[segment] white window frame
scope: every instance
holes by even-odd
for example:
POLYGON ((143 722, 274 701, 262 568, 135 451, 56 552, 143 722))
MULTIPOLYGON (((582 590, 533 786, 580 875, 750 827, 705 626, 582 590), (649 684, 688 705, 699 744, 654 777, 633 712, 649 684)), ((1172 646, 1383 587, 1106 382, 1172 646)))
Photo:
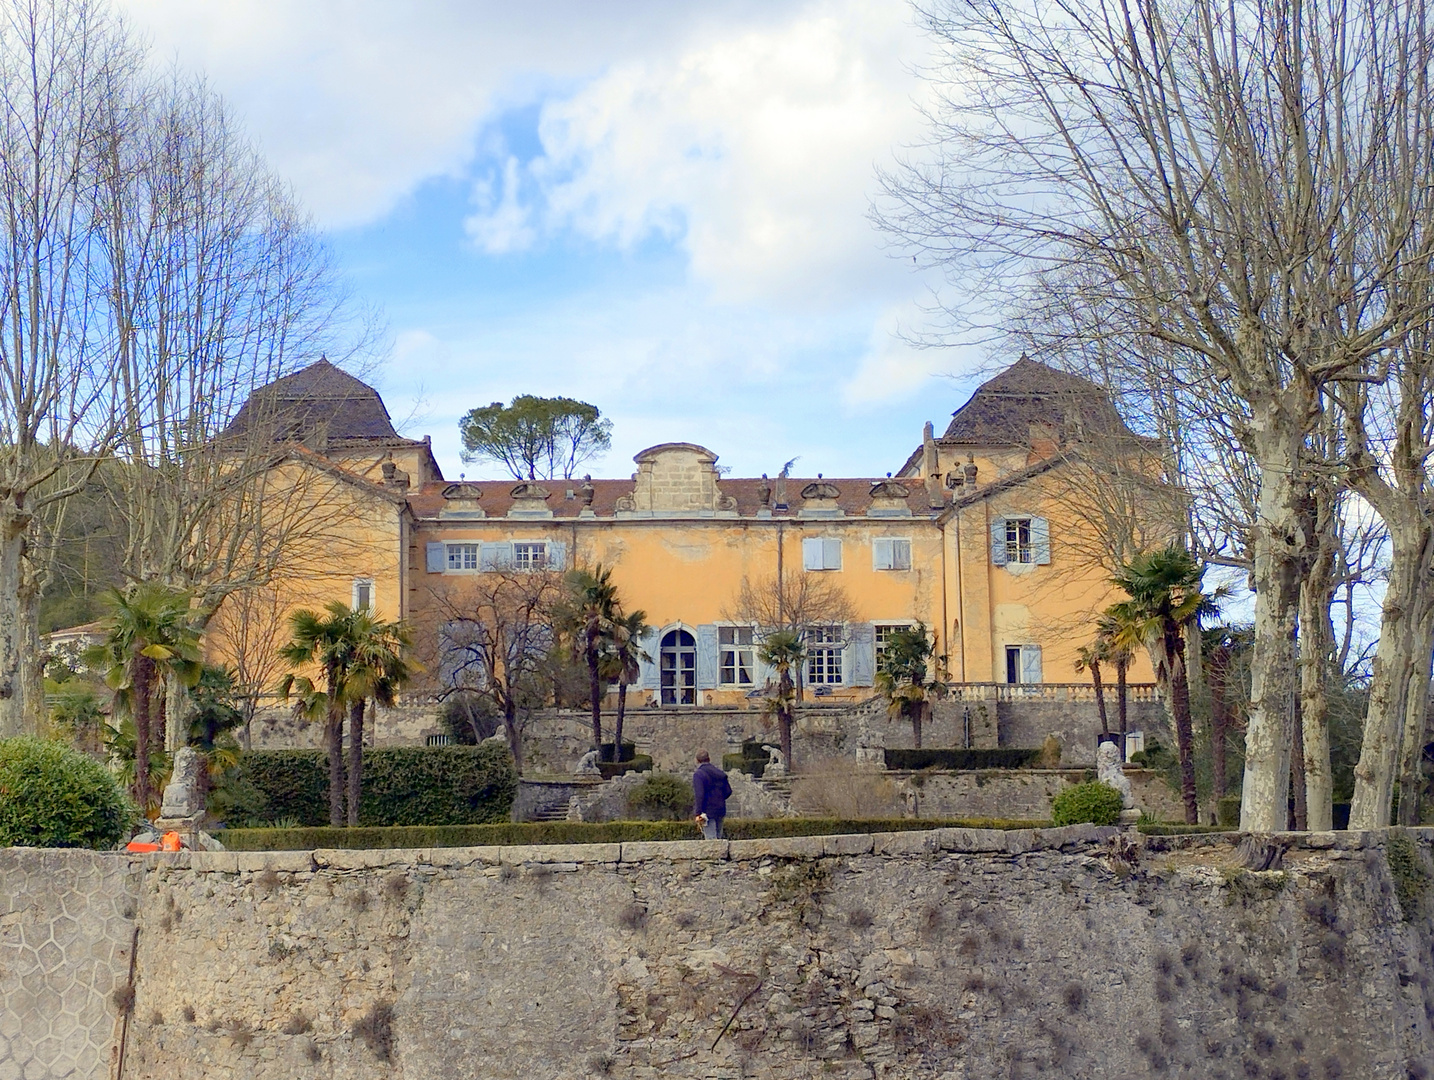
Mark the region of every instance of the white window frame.
POLYGON ((912 622, 885 622, 873 624, 873 631, 875 672, 883 671, 882 660, 887 644, 885 638, 889 638, 891 633, 898 630, 912 630, 916 625, 912 622))
POLYGON ((1009 517, 1005 519, 1007 565, 1028 565, 1036 562, 1036 551, 1033 539, 1033 517, 1009 517), (1024 530, 1024 541, 1020 538, 1024 530))
POLYGON ((364 610, 373 611, 375 607, 374 590, 374 582, 372 578, 357 578, 352 581, 351 600, 351 609, 355 611, 364 610), (361 594, 366 589, 368 598, 366 604, 360 604, 361 594))
POLYGON ((873 569, 877 571, 898 572, 912 570, 912 540, 908 537, 877 537, 872 540, 873 569))
POLYGON ((547 570, 549 565, 549 544, 547 540, 515 540, 511 542, 513 554, 512 559, 512 570, 527 572, 547 570), (533 552, 527 549, 536 549, 536 558, 533 557, 533 552), (519 549, 524 549, 521 555, 519 549))
POLYGON ((478 572, 481 564, 482 542, 459 541, 445 542, 445 572, 478 572))
POLYGON ((810 626, 807 631, 806 648, 806 681, 808 685, 819 686, 844 685, 843 653, 845 648, 844 627, 840 624, 810 626))
POLYGON ((755 685, 756 662, 756 627, 752 624, 718 624, 718 687, 751 687, 755 685), (739 637, 739 631, 747 631, 748 641, 744 642, 737 640, 729 642, 723 640, 724 635, 730 635, 735 639, 739 637), (726 663, 729 652, 734 660, 731 664, 726 663), (744 680, 740 678, 744 668, 748 677, 744 680), (729 671, 733 677, 727 678, 729 671), (742 659, 745 653, 745 665, 742 659))
POLYGON ((1006 684, 1015 685, 1030 687, 1040 685, 1044 680, 1042 646, 1035 644, 1026 643, 1004 645, 1003 654, 1005 665, 1006 684), (1027 681, 1025 677, 1032 655, 1042 670, 1042 676, 1040 680, 1027 681), (1010 679, 1012 654, 1015 653, 1016 669, 1016 678, 1013 683, 1010 679))
POLYGON ((842 571, 842 542, 839 537, 804 537, 802 541, 803 557, 803 568, 807 571, 842 571))

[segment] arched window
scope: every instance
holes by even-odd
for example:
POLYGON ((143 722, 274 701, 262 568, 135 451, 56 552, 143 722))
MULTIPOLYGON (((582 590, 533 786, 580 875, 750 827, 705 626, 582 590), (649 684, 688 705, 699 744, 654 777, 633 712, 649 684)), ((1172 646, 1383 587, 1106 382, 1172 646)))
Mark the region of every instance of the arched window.
POLYGON ((674 629, 663 636, 659 651, 661 704, 666 705, 696 705, 696 643, 692 634, 682 629, 674 629))

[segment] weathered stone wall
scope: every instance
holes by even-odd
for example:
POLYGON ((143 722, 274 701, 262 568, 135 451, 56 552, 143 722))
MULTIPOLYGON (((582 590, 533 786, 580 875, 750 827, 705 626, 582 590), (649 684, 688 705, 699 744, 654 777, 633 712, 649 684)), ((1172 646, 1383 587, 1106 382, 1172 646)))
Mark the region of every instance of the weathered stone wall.
POLYGON ((87 852, 0 849, 0 1077, 30 1080, 106 1077, 112 1048, 117 1051, 122 1025, 117 1022, 124 987, 128 987, 142 869, 141 865, 124 857, 87 852))
MULTIPOLYGON (((1062 762, 1069 765, 1094 766, 1097 737, 1100 728, 1097 705, 1093 702, 1064 702, 1033 700, 1001 701, 998 706, 999 746, 1039 747, 1048 735, 1054 734, 1061 740, 1063 748, 1062 762)), ((1129 701, 1127 715, 1128 731, 1145 731, 1147 745, 1152 739, 1173 748, 1174 742, 1164 705, 1158 701, 1129 701)), ((1116 728, 1114 696, 1112 692, 1107 703, 1110 724, 1116 728)))
MULTIPOLYGON (((1080 825, 1062 830, 998 833, 964 830, 762 841, 416 851, 150 855, 140 890, 139 947, 121 1078, 165 1080, 315 1077, 530 1078, 617 1077, 786 1078, 1198 1077, 1407 1079, 1433 1069, 1429 830, 1413 831, 1392 874, 1383 834, 1284 836, 1281 870, 1243 871, 1227 836, 1144 840, 1080 825)), ((7 1001, 7 1024, 29 1032, 126 980, 128 960, 111 944, 44 962, 62 987, 54 1001, 7 1001)), ((125 856, 14 853, 6 875, 54 883, 50 934, 98 861, 114 905, 131 893, 125 856)), ((87 1068, 23 1074, 101 1077, 106 1063, 88 1057, 87 1068)), ((6 1044, 0 1075, 21 1076, 13 1042, 6 1044)))

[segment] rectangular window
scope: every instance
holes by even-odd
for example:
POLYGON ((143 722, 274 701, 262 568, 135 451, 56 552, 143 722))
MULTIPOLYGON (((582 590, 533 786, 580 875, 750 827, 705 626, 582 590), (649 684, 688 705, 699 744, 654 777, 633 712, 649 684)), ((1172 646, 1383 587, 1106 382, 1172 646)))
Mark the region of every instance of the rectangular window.
POLYGON ((809 537, 803 539, 803 567, 807 571, 841 570, 842 566, 841 540, 832 538, 809 537))
POLYGON ((888 538, 878 538, 873 540, 873 569, 880 571, 902 571, 911 569, 911 543, 910 539, 888 538))
POLYGON ((1017 563, 1029 564, 1035 561, 1035 553, 1032 541, 1032 518, 1008 518, 1005 523, 1006 531, 1006 555, 1008 564, 1017 563))
POLYGON ((719 682, 724 685, 749 686, 754 683, 754 651, 753 628, 749 626, 722 626, 718 628, 720 653, 719 682))
POLYGON ((843 682, 842 658, 843 642, 842 627, 838 625, 809 627, 806 635, 807 657, 807 682, 813 685, 837 685, 843 682))
POLYGON ((547 544, 543 542, 514 542, 513 547, 513 568, 522 571, 531 571, 547 569, 547 544))
POLYGON ((479 570, 480 545, 476 543, 450 543, 446 545, 447 559, 447 569, 451 571, 458 570, 479 570))
POLYGON ((1038 684, 1043 682, 1042 657, 1041 647, 1037 645, 1005 646, 1006 674, 1006 682, 1013 684, 1038 684))
POLYGON ((898 631, 912 629, 911 624, 878 624, 874 627, 876 668, 878 672, 884 670, 884 655, 892 634, 898 631))
POLYGON ((373 606, 373 581, 369 579, 357 579, 353 582, 352 593, 352 608, 356 611, 364 611, 371 610, 373 606))

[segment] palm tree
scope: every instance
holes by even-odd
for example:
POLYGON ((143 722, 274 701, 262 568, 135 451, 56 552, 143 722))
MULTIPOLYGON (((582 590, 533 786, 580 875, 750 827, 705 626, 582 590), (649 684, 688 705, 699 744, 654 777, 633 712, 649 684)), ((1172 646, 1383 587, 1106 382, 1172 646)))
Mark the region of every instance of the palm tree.
POLYGON ((800 632, 793 630, 778 630, 767 635, 758 649, 759 660, 778 671, 778 685, 776 694, 767 698, 767 711, 777 717, 780 746, 789 773, 793 769, 792 746, 792 733, 795 696, 793 673, 805 659, 805 648, 800 632))
POLYGON ((1108 734, 1110 729, 1101 676, 1101 662, 1107 658, 1107 640, 1098 633, 1096 638, 1078 649, 1074 665, 1076 672, 1090 671, 1101 725, 1102 734, 1108 734))
POLYGON ((412 647, 412 635, 402 622, 387 622, 374 619, 367 610, 352 611, 349 626, 351 655, 343 685, 343 696, 348 703, 349 718, 348 791, 347 819, 350 827, 358 827, 360 802, 365 706, 370 699, 389 708, 394 705, 397 691, 412 678, 413 670, 405 655, 412 647))
POLYGON ((924 626, 919 623, 914 627, 895 630, 887 640, 880 670, 876 676, 877 688, 888 701, 888 712, 891 717, 906 717, 912 724, 914 746, 920 750, 922 743, 922 723, 930 711, 929 690, 926 683, 928 665, 933 653, 933 645, 924 626))
POLYGON ((104 641, 86 652, 86 663, 105 671, 105 681, 115 692, 115 704, 133 717, 135 732, 135 762, 134 795, 142 810, 150 801, 150 753, 155 734, 156 707, 160 707, 167 677, 172 676, 184 686, 193 686, 202 672, 198 632, 192 623, 190 593, 153 583, 140 583, 126 594, 112 589, 104 599, 109 610, 104 641))
POLYGON ((618 698, 614 732, 614 762, 621 760, 627 689, 640 678, 641 663, 652 658, 641 648, 641 639, 650 629, 646 623, 644 611, 636 611, 626 615, 619 614, 614 621, 614 631, 604 656, 603 677, 606 682, 615 682, 618 687, 618 698))
MULTIPOLYGON (((611 569, 598 564, 593 570, 577 569, 569 572, 566 579, 568 597, 562 621, 565 629, 575 637, 588 668, 593 749, 601 750, 602 655, 615 630, 619 607, 616 587, 611 581, 611 569)), ((615 749, 615 757, 621 754, 615 749)))
POLYGON ((1201 617, 1217 613, 1216 594, 1210 596, 1200 589, 1205 567, 1184 549, 1173 545, 1134 557, 1111 580, 1128 594, 1131 599, 1112 605, 1108 612, 1127 635, 1143 642, 1155 660, 1158 680, 1165 686, 1175 728, 1186 822, 1193 825, 1199 822, 1193 758, 1193 739, 1184 634, 1188 626, 1197 626, 1201 617))
POLYGON ((348 675, 354 660, 353 622, 356 613, 339 600, 327 604, 324 615, 302 608, 290 614, 291 640, 279 649, 280 658, 293 669, 316 665, 322 678, 322 687, 309 677, 290 672, 281 681, 279 691, 284 698, 297 697, 296 712, 310 720, 324 719, 329 771, 330 826, 341 827, 344 823, 344 801, 342 737, 348 675))

